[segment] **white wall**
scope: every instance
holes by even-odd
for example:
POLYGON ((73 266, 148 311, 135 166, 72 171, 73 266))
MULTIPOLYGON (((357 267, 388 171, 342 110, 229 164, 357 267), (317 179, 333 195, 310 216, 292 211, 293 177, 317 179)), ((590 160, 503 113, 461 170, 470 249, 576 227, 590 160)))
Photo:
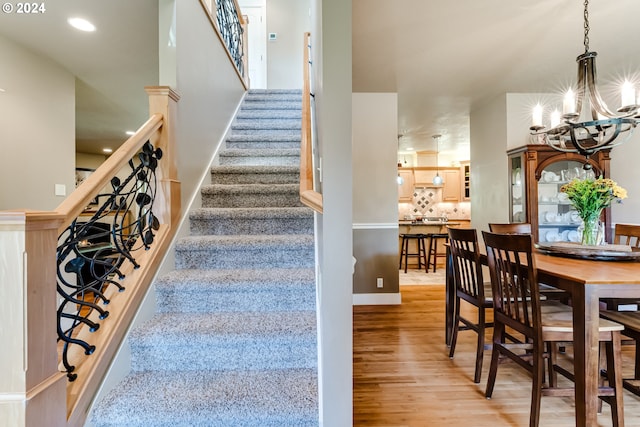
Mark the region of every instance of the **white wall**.
POLYGON ((506 98, 502 95, 481 108, 471 112, 470 128, 471 180, 471 226, 479 230, 488 230, 488 222, 508 222, 508 205, 509 201, 507 148, 507 117, 506 98))
POLYGON ((67 196, 75 188, 75 77, 60 66, 26 50, 0 35, 0 87, 6 91, 0 93, 0 148, 2 152, 0 159, 0 210, 23 208, 39 210, 53 210, 64 200, 64 196, 55 196, 54 184, 64 184, 67 196))
POLYGON ((318 135, 321 155, 323 159, 323 178, 324 214, 318 217, 319 267, 317 299, 318 304, 320 415, 322 427, 352 426, 353 401, 352 394, 352 234, 352 187, 351 116, 352 112, 351 55, 351 29, 351 0, 312 0, 312 38, 318 125, 318 135))
POLYGON ((611 178, 628 191, 628 198, 623 200, 621 204, 614 204, 611 209, 612 221, 612 225, 617 223, 640 224, 640 169, 638 163, 640 159, 640 129, 636 129, 632 139, 623 144, 612 149, 611 156, 611 178))
POLYGON ((354 93, 352 97, 352 107, 353 197, 353 251, 357 260, 353 282, 353 294, 396 294, 389 302, 397 302, 399 298, 398 251, 398 208, 397 199, 398 195, 396 155, 397 121, 397 93, 354 93), (377 278, 383 278, 383 289, 377 288, 376 282, 377 278))
POLYGON ((303 63, 303 33, 310 31, 310 18, 309 14, 310 6, 308 0, 267 0, 267 33, 276 33, 278 38, 274 41, 267 40, 267 87, 271 89, 302 89, 303 63))
POLYGON ((181 181, 183 210, 187 208, 191 200, 198 195, 202 178, 207 178, 209 173, 208 166, 220 145, 244 93, 244 89, 209 21, 204 10, 199 2, 176 2, 176 18, 177 26, 176 75, 177 81, 176 90, 181 97, 178 104, 177 143, 179 180, 181 181))

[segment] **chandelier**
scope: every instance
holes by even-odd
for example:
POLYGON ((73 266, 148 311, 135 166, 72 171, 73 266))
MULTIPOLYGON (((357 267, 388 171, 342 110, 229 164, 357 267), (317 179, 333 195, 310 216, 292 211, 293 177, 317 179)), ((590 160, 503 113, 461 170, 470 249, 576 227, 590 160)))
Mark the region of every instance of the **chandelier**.
POLYGON ((589 51, 589 27, 588 0, 584 0, 584 42, 585 52, 576 59, 578 66, 578 81, 575 93, 570 89, 564 97, 562 114, 556 110, 550 114, 550 128, 546 128, 542 122, 543 111, 539 104, 534 107, 531 134, 537 136, 540 142, 544 143, 561 152, 578 153, 588 158, 598 151, 611 148, 627 141, 631 136, 635 127, 640 121, 639 109, 633 84, 627 81, 623 84, 621 107, 614 112, 609 109, 603 100, 596 85, 597 79, 595 60, 597 53, 589 51), (583 115, 583 105, 586 110, 583 115))

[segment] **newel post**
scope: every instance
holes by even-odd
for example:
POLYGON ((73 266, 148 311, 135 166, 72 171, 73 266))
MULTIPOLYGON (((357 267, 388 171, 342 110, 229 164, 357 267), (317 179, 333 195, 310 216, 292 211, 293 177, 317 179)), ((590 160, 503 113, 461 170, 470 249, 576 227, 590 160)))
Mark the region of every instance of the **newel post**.
POLYGON ((18 211, 14 212, 0 212, 0 419, 4 425, 20 427, 37 427, 41 426, 62 427, 67 425, 66 408, 66 376, 58 370, 56 318, 56 251, 58 239, 58 229, 64 217, 53 212, 18 211))
POLYGON ((149 110, 150 116, 158 113, 163 115, 163 125, 159 132, 159 136, 155 141, 151 141, 155 147, 162 148, 163 156, 159 164, 158 176, 159 180, 158 192, 154 206, 154 212, 163 224, 170 224, 172 228, 176 226, 181 214, 181 188, 177 173, 176 127, 177 119, 177 103, 181 97, 175 91, 168 86, 148 86, 144 88, 149 96, 149 110))

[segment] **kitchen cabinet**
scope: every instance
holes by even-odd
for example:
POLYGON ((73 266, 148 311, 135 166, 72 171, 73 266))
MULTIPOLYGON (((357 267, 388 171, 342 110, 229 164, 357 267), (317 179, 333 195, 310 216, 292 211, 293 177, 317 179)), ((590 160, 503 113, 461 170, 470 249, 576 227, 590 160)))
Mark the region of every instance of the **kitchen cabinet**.
POLYGON ((443 185, 433 185, 433 179, 436 175, 436 168, 414 168, 414 172, 415 186, 420 187, 439 188, 443 185))
POLYGON ((411 169, 398 169, 398 174, 402 179, 402 184, 398 184, 398 200, 401 202, 411 202, 413 198, 414 188, 414 171, 411 169))
POLYGON ((451 170, 441 170, 440 173, 444 180, 444 184, 442 195, 442 200, 445 202, 456 202, 460 201, 460 170, 456 168, 457 169, 451 170))
POLYGON ((470 201, 470 162, 461 162, 460 172, 461 188, 461 201, 470 201))
MULTIPOLYGON (((610 150, 599 151, 587 160, 579 154, 559 152, 546 145, 529 145, 508 151, 509 171, 509 196, 510 222, 519 223, 531 223, 534 242, 550 242, 563 241, 580 242, 580 234, 581 220, 564 194, 560 192, 560 187, 575 178, 595 177, 602 176, 608 179, 610 172, 610 150), (593 169, 587 170, 583 167, 588 162, 593 169)), ((602 219, 605 225, 605 236, 607 241, 611 242, 611 217, 610 208, 606 208, 602 219)))

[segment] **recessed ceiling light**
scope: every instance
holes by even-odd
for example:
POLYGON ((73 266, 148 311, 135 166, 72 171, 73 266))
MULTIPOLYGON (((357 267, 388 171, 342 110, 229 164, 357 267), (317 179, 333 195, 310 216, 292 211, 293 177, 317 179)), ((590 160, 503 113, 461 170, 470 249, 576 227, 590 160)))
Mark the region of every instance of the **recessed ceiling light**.
POLYGON ((111 153, 114 151, 110 148, 103 148, 103 150, 101 150, 105 153, 111 153))
POLYGON ((126 134, 131 136, 132 135, 136 134, 135 133, 134 131, 126 131, 126 134))
POLYGON ((6 92, 5 89, 1 88, 0 89, 0 93, 5 92, 6 92))
POLYGON ((79 30, 87 32, 92 32, 96 30, 96 27, 90 22, 85 19, 76 17, 73 17, 68 19, 68 23, 73 27, 79 30))

